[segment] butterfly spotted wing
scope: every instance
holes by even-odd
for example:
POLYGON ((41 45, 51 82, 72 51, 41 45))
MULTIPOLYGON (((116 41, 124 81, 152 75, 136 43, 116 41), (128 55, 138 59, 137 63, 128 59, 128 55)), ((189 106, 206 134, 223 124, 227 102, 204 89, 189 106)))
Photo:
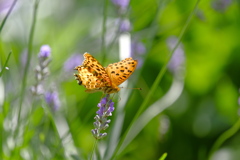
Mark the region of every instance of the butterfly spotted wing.
POLYGON ((106 72, 105 68, 91 55, 88 53, 84 53, 84 55, 83 55, 85 59, 84 60, 82 65, 86 68, 88 69, 88 71, 92 73, 99 78, 103 80, 101 81, 105 81, 109 83, 110 83, 110 80, 107 73, 106 72))
POLYGON ((109 76, 112 83, 113 84, 117 86, 119 85, 129 78, 132 73, 133 73, 136 68, 138 62, 136 61, 138 60, 134 60, 131 58, 127 58, 121 61, 116 63, 110 64, 106 67, 106 71, 108 75, 109 76))
POLYGON ((78 71, 78 74, 75 74, 76 79, 78 80, 78 84, 81 85, 85 86, 88 89, 87 92, 90 91, 88 92, 92 91, 91 92, 97 88, 100 88, 105 85, 95 76, 90 72, 89 73, 88 69, 81 66, 77 66, 79 67, 76 67, 78 71))
POLYGON ((84 91, 91 93, 99 91, 101 91, 105 92, 106 88, 111 86, 110 81, 110 79, 107 74, 104 67, 92 56, 88 53, 85 53, 84 56, 84 60, 82 64, 82 65, 75 67, 76 70, 78 70, 78 74, 74 74, 75 78, 78 82, 79 85, 84 85, 87 90, 84 91))

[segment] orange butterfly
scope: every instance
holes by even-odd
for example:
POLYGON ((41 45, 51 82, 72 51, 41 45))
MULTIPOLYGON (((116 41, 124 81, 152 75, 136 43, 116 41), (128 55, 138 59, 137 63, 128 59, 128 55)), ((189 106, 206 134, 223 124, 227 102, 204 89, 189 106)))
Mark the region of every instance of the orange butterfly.
POLYGON ((121 61, 116 63, 110 64, 105 68, 91 55, 88 53, 84 53, 84 60, 82 65, 75 67, 75 70, 78 70, 78 74, 74 74, 75 78, 78 82, 79 85, 83 85, 86 89, 87 88, 86 92, 92 93, 96 92, 101 91, 107 94, 115 93, 121 90, 118 86, 119 85, 129 78, 130 76, 134 71, 137 65, 137 60, 133 60, 132 58, 127 58, 121 61))

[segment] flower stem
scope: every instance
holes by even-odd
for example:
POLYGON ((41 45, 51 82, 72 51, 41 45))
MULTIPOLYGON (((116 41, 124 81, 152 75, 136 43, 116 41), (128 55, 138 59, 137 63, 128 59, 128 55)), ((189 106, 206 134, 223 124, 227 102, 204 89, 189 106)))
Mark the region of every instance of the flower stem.
POLYGON ((98 142, 98 139, 95 139, 94 145, 92 151, 91 157, 90 160, 93 160, 94 153, 98 142))
POLYGON ((25 66, 23 78, 21 88, 20 97, 19 106, 18 117, 18 121, 16 122, 19 122, 21 113, 22 105, 24 99, 26 87, 26 83, 27 79, 28 71, 30 64, 30 62, 32 54, 32 47, 33 39, 35 28, 37 16, 38 5, 40 0, 35 0, 33 15, 33 19, 30 32, 29 37, 28 50, 28 54, 26 66, 25 66))
POLYGON ((5 23, 8 17, 12 11, 17 1, 18 0, 14 0, 14 1, 11 6, 6 15, 1 24, 0 29, 0 34, 2 30, 4 25, 5 25, 5 23))
MULTIPOLYGON (((51 124, 51 126, 54 132, 56 137, 57 137, 57 141, 56 146, 59 146, 54 150, 52 151, 55 153, 59 152, 57 153, 60 154, 61 154, 64 159, 66 158, 64 154, 64 149, 61 139, 58 129, 53 116, 50 110, 48 109, 50 108, 44 107, 46 114, 46 115, 49 119, 51 124)), ((49 131, 49 124, 45 124, 47 125, 46 131, 45 129, 45 133, 47 136, 47 132, 49 131)))

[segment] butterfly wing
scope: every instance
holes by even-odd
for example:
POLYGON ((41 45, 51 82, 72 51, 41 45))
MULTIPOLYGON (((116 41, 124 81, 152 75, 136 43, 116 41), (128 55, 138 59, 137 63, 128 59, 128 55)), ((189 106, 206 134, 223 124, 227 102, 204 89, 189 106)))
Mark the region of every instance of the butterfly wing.
POLYGON ((91 93, 99 91, 101 91, 105 92, 106 89, 110 87, 111 87, 111 82, 109 77, 106 72, 105 68, 91 55, 89 53, 85 53, 84 56, 85 59, 84 60, 82 64, 82 65, 76 67, 75 69, 78 70, 78 74, 75 74, 76 80, 78 80, 78 84, 81 85, 85 86, 85 88, 87 88, 86 92, 90 92, 91 93))
POLYGON ((85 59, 84 60, 82 66, 83 66, 88 69, 88 71, 98 78, 102 80, 101 81, 108 83, 110 83, 106 85, 110 86, 108 85, 110 85, 111 82, 109 77, 107 73, 106 72, 105 68, 91 55, 88 53, 84 53, 84 55, 83 55, 85 59))
POLYGON ((110 78, 112 85, 116 85, 117 86, 119 85, 129 78, 132 73, 133 73, 136 68, 138 62, 136 61, 138 60, 134 60, 131 58, 127 58, 121 61, 116 63, 110 64, 106 67, 106 72, 110 78))
POLYGON ((89 71, 86 67, 82 66, 79 66, 75 68, 78 70, 78 74, 75 74, 76 80, 78 80, 78 84, 81 85, 82 85, 87 89, 86 92, 90 92, 91 93, 95 92, 100 91, 106 86, 105 82, 103 81, 92 73, 90 72, 89 71))

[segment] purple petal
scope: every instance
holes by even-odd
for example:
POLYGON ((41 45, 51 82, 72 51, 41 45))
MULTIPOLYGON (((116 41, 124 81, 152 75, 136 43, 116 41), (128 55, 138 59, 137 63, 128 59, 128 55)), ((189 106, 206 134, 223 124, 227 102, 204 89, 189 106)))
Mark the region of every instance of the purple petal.
POLYGON ((113 112, 114 110, 114 102, 110 102, 109 109, 108 110, 109 112, 113 112))
POLYGON ((60 105, 60 101, 58 95, 59 94, 55 91, 53 92, 46 92, 45 95, 45 100, 48 105, 53 108, 54 111, 59 109, 60 105))
POLYGON ((39 57, 48 58, 49 57, 51 53, 51 49, 49 45, 43 45, 40 50, 39 57))
POLYGON ((82 63, 83 58, 81 57, 83 57, 82 54, 81 54, 75 53, 77 54, 74 54, 67 59, 64 64, 64 70, 67 72, 69 72, 73 70, 73 68, 74 68, 82 63))
POLYGON ((228 6, 229 8, 230 4, 231 6, 232 0, 215 0, 212 4, 212 8, 216 10, 216 11, 223 12, 227 9, 228 6))
POLYGON ((103 97, 105 98, 102 98, 100 103, 103 105, 105 105, 106 104, 108 99, 106 98, 108 97, 103 97))
MULTIPOLYGON (((181 46, 180 44, 174 52, 169 62, 168 67, 170 71, 174 72, 178 70, 181 65, 185 62, 185 58, 184 51, 182 48, 182 44, 181 46)), ((170 49, 172 50, 175 46, 178 40, 176 37, 171 37, 167 39, 167 43, 170 49)))
POLYGON ((129 3, 130 0, 112 0, 112 3, 118 6, 123 9, 126 9, 128 7, 129 3))
POLYGON ((123 19, 125 20, 121 20, 120 23, 119 30, 122 32, 129 32, 131 29, 131 24, 129 20, 127 19, 123 19))
POLYGON ((133 42, 131 45, 131 56, 133 57, 137 57, 135 56, 141 55, 145 53, 146 53, 146 49, 143 43, 139 42, 133 42))
POLYGON ((104 107, 100 107, 100 109, 96 112, 101 118, 103 115, 104 111, 104 107))

